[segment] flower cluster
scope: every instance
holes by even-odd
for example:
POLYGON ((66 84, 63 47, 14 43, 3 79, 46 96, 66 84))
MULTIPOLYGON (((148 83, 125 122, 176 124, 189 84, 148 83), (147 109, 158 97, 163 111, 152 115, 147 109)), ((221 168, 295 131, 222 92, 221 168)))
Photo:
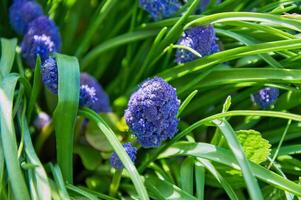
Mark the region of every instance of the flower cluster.
MULTIPOLYGON (((129 156, 132 161, 134 162, 136 160, 136 156, 137 150, 135 147, 133 147, 131 143, 125 143, 127 144, 123 144, 123 146, 125 150, 129 156)), ((124 167, 121 161, 116 152, 114 152, 111 157, 110 162, 111 160, 111 165, 116 169, 120 170, 124 168, 124 167)))
POLYGON ((266 109, 274 103, 277 99, 279 95, 279 90, 280 89, 271 87, 267 87, 265 88, 264 88, 251 95, 251 98, 256 105, 263 109, 266 109))
MULTIPOLYGON (((79 102, 80 106, 85 106, 90 108, 96 111, 97 112, 110 112, 111 110, 109 103, 108 97, 102 89, 101 87, 95 79, 89 75, 85 73, 82 73, 80 77, 80 87, 79 102)), ((57 94, 58 88, 58 73, 57 64, 55 59, 51 57, 50 57, 44 61, 41 67, 42 77, 42 79, 45 85, 52 93, 57 94)))
POLYGON ((27 32, 29 23, 38 17, 43 15, 43 11, 40 5, 34 1, 26 1, 22 0, 24 1, 15 1, 12 5, 9 10, 9 14, 10 22, 13 28, 18 34, 22 35, 26 33, 27 32))
POLYGON ((125 117, 126 121, 129 126, 133 131, 139 142, 143 147, 147 148, 154 147, 158 147, 164 141, 173 137, 177 131, 177 126, 179 121, 176 116, 179 108, 180 102, 177 97, 175 88, 174 88, 159 77, 155 77, 155 78, 147 80, 141 84, 139 88, 131 97, 129 101, 127 110, 125 112, 125 117))
POLYGON ((24 35, 21 45, 22 55, 26 62, 30 67, 34 68, 37 56, 41 56, 41 61, 44 62, 49 56, 52 53, 60 51, 61 41, 59 32, 54 22, 46 16, 43 15, 43 11, 41 7, 37 2, 29 0, 19 0, 14 2, 10 8, 10 22, 14 30, 18 33, 24 35))
MULTIPOLYGON (((197 52, 202 56, 210 55, 219 51, 219 47, 216 42, 217 39, 215 33, 214 27, 210 25, 211 26, 202 26, 194 27, 184 32, 183 36, 179 39, 177 44, 180 45, 191 48, 197 52)), ((178 64, 183 63, 189 62, 194 60, 197 59, 197 55, 188 50, 183 48, 179 48, 176 52, 176 61, 178 64)))
POLYGON ((181 7, 182 6, 179 0, 140 0, 140 7, 149 13, 154 20, 159 20, 165 18, 167 18, 171 16, 178 11, 181 7))

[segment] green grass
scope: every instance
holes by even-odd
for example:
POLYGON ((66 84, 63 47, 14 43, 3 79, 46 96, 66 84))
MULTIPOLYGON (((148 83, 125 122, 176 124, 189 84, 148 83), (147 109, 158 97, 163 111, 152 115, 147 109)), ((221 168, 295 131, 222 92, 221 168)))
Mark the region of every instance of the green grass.
POLYGON ((190 0, 182 10, 169 18, 154 22, 139 6, 138 0, 119 1, 115 0, 69 0, 65 1, 53 0, 45 1, 37 0, 43 7, 45 13, 53 19, 59 28, 62 38, 62 51, 55 54, 58 65, 58 95, 52 95, 41 82, 41 62, 39 57, 34 71, 26 65, 20 52, 21 38, 10 27, 8 14, 11 1, 3 0, 0 4, 0 146, 0 200, 76 199, 105 200, 128 199, 189 199, 193 200, 216 199, 242 200, 247 199, 292 200, 301 198, 301 145, 300 141, 301 113, 301 58, 300 54, 301 46, 301 0, 224 0, 218 6, 212 0, 208 8, 200 15, 194 14, 199 0, 190 0), (124 114, 130 96, 142 81, 152 76, 160 76, 176 88, 181 104, 178 114, 180 121, 177 135, 157 148, 145 149, 139 145, 126 124, 124 114), (109 95, 113 113, 99 114, 87 108, 79 108, 80 72, 86 72, 94 76, 109 95), (177 44, 178 39, 186 29, 196 26, 213 24, 221 47, 221 52, 203 57, 192 49, 177 44), (261 163, 252 162, 248 156, 251 151, 261 153, 267 149, 245 149, 236 133, 238 130, 252 130, 259 131, 261 140, 265 139, 271 144, 270 153, 261 163), (273 107, 263 110, 254 105, 250 98, 251 94, 265 86, 280 88, 280 95, 273 107), (175 51, 180 48, 186 48, 198 56, 197 60, 183 64, 175 64, 175 51), (34 119, 41 110, 52 116, 52 122, 41 130, 34 127, 34 119), (132 142, 138 149, 137 160, 133 163, 122 146, 125 142, 132 142), (120 171, 113 169, 110 163, 110 156, 113 151, 117 153, 126 169, 120 171))

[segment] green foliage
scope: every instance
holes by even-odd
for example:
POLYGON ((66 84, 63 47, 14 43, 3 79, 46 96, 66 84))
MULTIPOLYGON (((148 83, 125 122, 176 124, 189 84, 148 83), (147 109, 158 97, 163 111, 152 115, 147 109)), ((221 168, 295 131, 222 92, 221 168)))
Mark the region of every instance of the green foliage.
POLYGON ((280 199, 293 200, 301 197, 300 187, 301 165, 300 159, 301 95, 300 89, 301 77, 301 38, 301 0, 223 0, 218 5, 215 0, 211 0, 207 8, 200 14, 196 11, 200 0, 189 0, 179 11, 169 18, 154 22, 147 13, 139 7, 139 0, 77 0, 52 0, 46 1, 38 0, 46 14, 54 20, 60 31, 62 38, 61 54, 56 54, 59 78, 58 95, 50 94, 41 81, 41 62, 38 57, 34 71, 23 62, 21 47, 22 38, 13 31, 9 23, 9 7, 12 1, 2 0, 0 4, 0 35, 1 39, 0 80, 0 200, 23 199, 92 199, 114 200, 119 199, 229 199, 233 200, 256 199, 276 200, 280 199), (145 149, 139 145, 125 121, 124 112, 131 94, 144 79, 160 75, 176 89, 181 105, 177 115, 180 121, 175 137, 163 143, 159 148, 145 149), (210 24, 214 26, 221 51, 183 64, 175 64, 175 52, 180 48, 194 50, 176 43, 185 30, 197 26, 210 24), (86 108, 78 108, 80 72, 86 72, 94 76, 108 94, 112 108, 112 113, 96 113, 86 108), (249 98, 251 94, 266 86, 280 88, 280 96, 271 108, 260 111, 249 98), (53 120, 41 130, 35 127, 34 120, 41 111, 46 112, 53 120), (136 162, 132 162, 121 145, 130 141, 138 150, 136 162), (113 170, 109 159, 114 150, 126 168, 121 171, 113 170))
POLYGON ((264 139, 261 134, 257 131, 253 130, 241 130, 236 132, 237 138, 238 140, 241 144, 244 152, 249 160, 257 164, 259 164, 265 161, 266 161, 270 154, 271 148, 270 150, 271 145, 269 144, 268 140, 264 139))

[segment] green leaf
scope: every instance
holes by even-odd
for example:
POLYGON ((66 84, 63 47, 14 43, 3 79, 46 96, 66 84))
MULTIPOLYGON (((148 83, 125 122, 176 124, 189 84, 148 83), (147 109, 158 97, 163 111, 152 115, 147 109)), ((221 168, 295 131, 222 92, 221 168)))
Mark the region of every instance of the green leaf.
POLYGON ((228 96, 224 104, 223 103, 223 107, 222 111, 223 113, 228 111, 230 109, 231 103, 231 96, 228 96))
POLYGON ((85 197, 90 200, 98 200, 98 199, 95 195, 88 192, 84 190, 83 190, 80 188, 70 184, 69 184, 65 187, 67 187, 67 189, 79 194, 83 196, 84 197, 85 197))
POLYGON ((93 37, 96 32, 101 24, 103 23, 105 18, 107 17, 109 12, 114 8, 114 5, 119 1, 115 0, 106 0, 104 4, 100 4, 100 6, 103 6, 99 10, 97 14, 93 20, 91 20, 91 24, 86 28, 87 32, 84 35, 83 39, 77 49, 76 54, 75 52, 76 57, 80 57, 88 48, 93 37))
POLYGON ((41 87, 41 60, 39 56, 38 55, 35 67, 34 76, 33 86, 32 87, 31 94, 29 102, 28 111, 27 119, 30 121, 32 113, 33 110, 37 100, 39 93, 39 91, 41 87))
POLYGON ((205 168, 203 164, 203 163, 199 162, 195 162, 195 173, 196 189, 196 195, 199 200, 203 200, 205 195, 205 168))
POLYGON ((146 190, 139 174, 136 168, 126 152, 121 144, 115 134, 111 129, 99 115, 92 110, 87 108, 82 108, 84 109, 79 110, 79 114, 83 116, 88 118, 96 123, 99 128, 106 137, 122 162, 129 174, 131 178, 139 196, 141 200, 148 200, 149 198, 146 190))
POLYGON ((183 111, 184 111, 187 106, 195 96, 198 92, 198 90, 193 90, 195 91, 191 92, 191 94, 189 94, 187 98, 181 103, 177 116, 178 117, 180 116, 183 111))
POLYGON ((44 168, 35 151, 31 140, 30 133, 27 122, 25 116, 25 112, 21 115, 23 116, 18 115, 19 125, 24 135, 24 146, 26 157, 27 160, 30 164, 36 166, 32 169, 28 170, 29 176, 30 187, 31 191, 31 195, 37 194, 36 195, 35 199, 51 200, 51 190, 46 172, 44 168))
POLYGON ((86 69, 93 60, 97 58, 103 53, 107 51, 120 46, 128 43, 137 41, 151 37, 155 36, 158 32, 158 31, 151 30, 149 31, 139 31, 135 32, 127 33, 123 35, 120 35, 114 38, 110 39, 95 47, 89 52, 87 54, 82 60, 81 63, 82 69, 86 69))
POLYGON ((231 200, 238 200, 238 198, 236 194, 230 184, 219 172, 211 162, 205 159, 199 158, 196 159, 204 166, 202 167, 204 167, 209 171, 218 182, 225 190, 231 200))
POLYGON ((242 147, 247 158, 251 161, 257 164, 259 164, 265 161, 266 161, 270 154, 271 148, 271 144, 270 146, 269 141, 263 138, 260 132, 253 130, 241 130, 236 132, 236 136, 242 147))
POLYGON ((188 156, 183 162, 180 169, 180 182, 181 187, 183 190, 184 191, 191 195, 193 195, 194 182, 193 179, 194 164, 195 160, 194 158, 189 158, 188 156))
POLYGON ((176 186, 164 180, 161 180, 155 177, 147 177, 145 181, 148 189, 153 196, 157 199, 170 200, 179 199, 192 200, 196 200, 196 198, 187 193, 176 186))
POLYGON ((242 57, 264 53, 293 49, 301 48, 301 39, 290 39, 288 40, 283 40, 279 41, 262 43, 253 45, 240 47, 228 50, 223 51, 198 59, 194 61, 183 64, 178 65, 172 68, 166 70, 160 73, 159 76, 169 81, 174 79, 179 78, 194 72, 201 71, 205 72, 209 68, 221 63, 236 59, 242 57))
POLYGON ((256 199, 258 200, 263 199, 260 189, 260 188, 256 179, 253 175, 251 171, 249 163, 247 159, 239 142, 235 136, 235 132, 227 121, 223 119, 219 119, 221 120, 213 120, 213 122, 220 130, 223 134, 226 140, 228 145, 233 153, 236 159, 240 166, 247 188, 252 199, 256 199))
POLYGON ((58 191, 58 193, 61 199, 67 200, 71 200, 68 193, 66 188, 65 185, 61 171, 58 165, 54 165, 50 164, 50 167, 56 184, 58 191))
POLYGON ((100 164, 101 163, 101 159, 100 152, 99 152, 95 150, 90 147, 81 145, 77 145, 76 147, 75 145, 74 152, 75 154, 79 155, 85 168, 92 171, 96 169, 100 164))
POLYGON ((54 121, 56 138, 57 152, 57 160, 62 172, 64 178, 68 183, 72 183, 73 179, 73 141, 75 122, 77 115, 78 108, 79 102, 79 92, 80 78, 79 65, 77 59, 73 57, 57 54, 56 57, 58 69, 58 102, 54 114, 54 121))
MULTIPOLYGON (((229 150, 205 143, 195 143, 183 142, 179 142, 174 144, 161 154, 158 158, 165 158, 179 156, 193 156, 202 158, 217 162, 239 170, 241 170, 234 156, 229 150)), ((292 181, 290 181, 267 169, 255 163, 249 162, 250 167, 252 174, 260 179, 265 182, 278 188, 300 196, 301 196, 301 185, 298 184, 292 181)))
POLYGON ((15 89, 16 84, 19 78, 19 76, 15 74, 8 74, 0 83, 0 109, 1 139, 5 161, 7 172, 10 179, 9 180, 15 199, 20 200, 29 200, 30 198, 29 194, 22 171, 19 162, 17 152, 17 144, 12 114, 13 100, 15 89))
POLYGON ((301 32, 301 25, 299 21, 282 16, 264 13, 244 12, 224 12, 202 17, 193 21, 192 21, 185 26, 185 29, 190 28, 188 27, 193 26, 206 25, 218 22, 235 21, 249 21, 264 22, 269 23, 272 25, 280 25, 283 27, 291 29, 297 31, 301 32))
POLYGON ((16 47, 17 43, 17 39, 7 39, 1 38, 1 45, 2 49, 1 51, 2 53, 0 63, 0 75, 4 76, 3 77, 9 73, 10 72, 13 65, 13 63, 15 55, 16 47))

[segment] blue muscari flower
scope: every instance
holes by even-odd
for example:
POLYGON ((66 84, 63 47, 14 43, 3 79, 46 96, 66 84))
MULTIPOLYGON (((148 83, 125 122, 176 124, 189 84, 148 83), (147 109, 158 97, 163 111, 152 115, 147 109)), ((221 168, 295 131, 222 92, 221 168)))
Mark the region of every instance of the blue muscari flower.
POLYGON ((277 88, 270 87, 266 87, 262 89, 251 95, 251 98, 256 105, 263 109, 265 109, 272 105, 277 99, 279 95, 279 89, 277 88))
POLYGON ((98 100, 98 98, 96 96, 96 91, 94 87, 91 87, 87 85, 81 85, 80 88, 79 105, 82 106, 90 107, 95 104, 98 100))
POLYGON ((179 0, 140 0, 140 7, 147 11, 151 16, 154 20, 159 20, 165 18, 167 18, 171 16, 175 13, 181 8, 181 4, 179 0))
POLYGON ((24 35, 24 39, 25 41, 27 37, 31 38, 32 37, 35 35, 44 35, 49 36, 51 40, 54 43, 56 51, 60 51, 61 47, 61 40, 59 31, 54 22, 54 21, 45 16, 40 16, 31 22, 28 27, 28 30, 25 36, 24 35))
POLYGON ((177 131, 177 126, 179 121, 176 116, 179 108, 180 102, 177 97, 175 88, 174 88, 163 80, 162 78, 157 77, 147 80, 140 85, 138 90, 134 93, 132 95, 129 101, 127 110, 125 112, 125 118, 128 125, 138 140, 138 141, 144 148, 157 147, 164 141, 173 137, 177 131))
POLYGON ((39 112, 36 118, 33 123, 36 128, 41 129, 42 129, 51 122, 51 118, 47 113, 43 112, 39 112))
POLYGON ((48 57, 49 59, 49 55, 57 50, 54 43, 49 36, 42 34, 44 35, 34 35, 31 37, 25 37, 21 45, 22 53, 22 55, 26 61, 27 64, 33 68, 35 67, 36 59, 39 54, 40 58, 43 63, 48 57))
MULTIPOLYGON (((137 149, 134 147, 133 147, 131 143, 125 143, 127 144, 123 144, 123 146, 125 150, 128 154, 131 160, 134 162, 136 158, 137 149)), ((120 170, 124 168, 124 167, 121 161, 116 153, 117 152, 114 152, 111 157, 110 161, 112 166, 116 169, 120 170)))
POLYGON ((98 113, 105 112, 111 112, 112 110, 110 104, 108 95, 105 92, 102 87, 95 78, 86 73, 81 73, 80 80, 80 84, 83 85, 88 85, 89 87, 93 87, 95 90, 97 101, 89 107, 94 110, 94 111, 98 113))
MULTIPOLYGON (((79 102, 80 106, 85 106, 95 110, 95 108, 99 109, 98 101, 101 101, 100 105, 103 106, 103 102, 106 101, 100 98, 107 98, 108 101, 108 98, 104 92, 99 90, 100 86, 95 84, 92 80, 87 80, 87 74, 81 74, 80 92, 79 97, 79 102)), ((50 57, 44 61, 41 66, 42 80, 45 85, 52 93, 57 94, 58 90, 58 73, 57 64, 55 59, 51 57, 50 57)), ((102 109, 100 110, 107 110, 111 107, 107 107, 102 109)), ((98 112, 98 109, 94 111, 98 112)), ((110 105, 105 105, 108 106, 110 105)))
POLYGON ((55 58, 50 57, 44 61, 41 66, 41 68, 42 80, 45 85, 52 93, 57 94, 58 88, 58 71, 55 58))
POLYGON ((14 1, 9 10, 9 14, 10 22, 14 30, 19 34, 25 34, 27 31, 29 23, 39 17, 43 15, 43 11, 41 6, 37 3, 34 1, 21 0, 17 1, 14 1))
MULTIPOLYGON (((200 3, 199 8, 201 12, 205 11, 207 7, 211 0, 200 0, 200 3)), ((219 4, 221 1, 222 0, 216 0, 216 4, 219 4)))
MULTIPOLYGON (((183 36, 179 39, 177 44, 180 45, 188 47, 196 51, 202 56, 206 56, 215 53, 219 51, 219 48, 216 42, 217 39, 215 34, 214 27, 210 25, 208 26, 202 26, 194 27, 184 32, 183 36)), ((181 48, 179 48, 176 52, 176 61, 178 64, 183 63, 189 62, 194 60, 197 59, 197 56, 191 52, 185 49, 181 48)))

